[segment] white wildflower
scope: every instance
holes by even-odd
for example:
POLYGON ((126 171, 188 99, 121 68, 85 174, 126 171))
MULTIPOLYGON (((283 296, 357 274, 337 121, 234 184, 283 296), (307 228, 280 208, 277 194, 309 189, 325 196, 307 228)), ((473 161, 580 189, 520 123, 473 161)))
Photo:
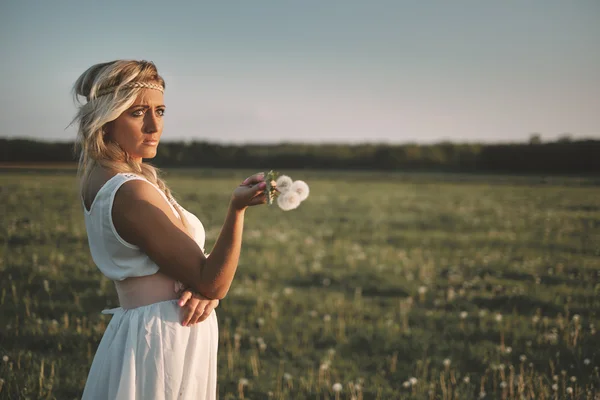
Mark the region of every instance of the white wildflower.
POLYGON ((443 364, 445 367, 449 367, 451 363, 451 360, 448 358, 447 358, 443 360, 443 364))
POLYGON ((502 381, 500 384, 500 388, 504 389, 505 387, 506 389, 507 383, 504 381, 502 381))
POLYGON ((577 379, 575 376, 571 376, 570 380, 572 380, 570 381, 574 383, 578 380, 577 379))
POLYGON ((587 359, 584 359, 583 363, 585 364, 583 365, 588 365, 592 362, 591 361, 589 358, 585 358, 587 359))
POLYGON ((298 207, 301 201, 299 196, 296 192, 289 191, 288 192, 277 197, 277 203, 280 208, 285 211, 293 210, 298 207))
POLYGON ((426 293, 427 291, 427 287, 425 286, 420 286, 418 289, 418 293, 422 295, 426 293))
POLYGON ((416 385, 418 381, 417 378, 413 377, 412 376, 409 380, 410 384, 414 386, 415 385, 416 385))
POLYGON ((241 378, 239 381, 239 385, 242 386, 247 386, 249 383, 248 379, 245 378, 241 378))
POLYGON ((520 354, 520 360, 521 362, 525 362, 527 359, 526 355, 522 354, 521 356, 520 354))
POLYGON ((463 378, 464 383, 468 384, 469 382, 470 384, 470 378, 468 375, 463 378))
POLYGON ((558 391, 558 384, 554 383, 552 386, 553 391, 558 391))
POLYGON ((3 362, 5 362, 5 363, 9 361, 9 357, 6 355, 5 354, 2 358, 3 362))
POLYGON ((309 195, 309 186, 304 181, 300 180, 295 180, 290 187, 289 192, 291 192, 296 193, 299 197, 300 202, 304 201, 309 195))
POLYGON ((284 373, 283 377, 285 381, 288 381, 292 379, 292 375, 288 373, 284 373))
POLYGON ((403 381, 403 387, 405 388, 409 388, 411 385, 409 381, 405 381, 404 383, 403 381))
POLYGON ((276 181, 276 186, 278 190, 279 190, 281 194, 284 194, 288 192, 293 182, 293 181, 290 177, 285 175, 281 175, 276 181))
POLYGON ((324 315, 323 320, 325 322, 330 322, 331 320, 331 316, 329 314, 325 314, 327 315, 324 315))
POLYGON ((495 319, 498 323, 502 322, 503 317, 501 313, 497 313, 495 317, 495 319))
POLYGON ((50 290, 49 284, 48 280, 44 280, 43 282, 44 290, 47 292, 51 291, 50 290))
POLYGON ((465 311, 461 311, 463 312, 460 312, 460 318, 462 319, 466 319, 468 315, 469 314, 465 311))
POLYGON ((567 386, 566 391, 568 394, 572 394, 573 393, 573 389, 572 387, 568 387, 567 386))
POLYGON ((482 399, 486 397, 486 393, 485 391, 481 391, 479 394, 479 398, 482 399))
POLYGON ((508 346, 507 346, 505 350, 507 354, 513 353, 512 352, 512 347, 508 346))
POLYGON ((342 385, 341 383, 337 382, 335 383, 334 383, 332 387, 333 391, 337 393, 342 391, 343 386, 342 385))

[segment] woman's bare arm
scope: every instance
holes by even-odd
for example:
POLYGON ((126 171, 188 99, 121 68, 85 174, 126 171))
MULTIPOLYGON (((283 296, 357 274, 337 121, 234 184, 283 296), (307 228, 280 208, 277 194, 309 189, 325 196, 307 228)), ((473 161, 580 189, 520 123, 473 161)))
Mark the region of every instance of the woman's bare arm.
POLYGON ((260 182, 262 177, 258 176, 251 181, 252 186, 240 186, 235 190, 228 208, 224 224, 210 255, 207 259, 195 241, 186 234, 183 224, 174 214, 169 205, 155 187, 143 180, 133 180, 121 185, 115 196, 112 212, 113 222, 117 231, 122 238, 139 247, 159 266, 161 272, 183 283, 211 299, 222 299, 227 294, 237 268, 241 248, 245 211, 248 206, 266 203, 264 184, 260 182))

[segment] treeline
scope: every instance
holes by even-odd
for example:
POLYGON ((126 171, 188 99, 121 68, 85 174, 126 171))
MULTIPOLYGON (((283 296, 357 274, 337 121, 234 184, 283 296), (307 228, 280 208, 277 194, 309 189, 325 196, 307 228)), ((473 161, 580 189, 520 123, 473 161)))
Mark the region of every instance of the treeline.
MULTIPOLYGON (((536 141, 524 144, 465 144, 443 143, 429 145, 407 144, 400 145, 376 144, 284 144, 262 145, 226 145, 204 142, 164 142, 159 145, 158 156, 151 162, 160 167, 260 168, 289 169, 349 169, 372 170, 422 170, 464 172, 554 173, 579 174, 600 174, 600 140, 561 140, 556 142, 543 143, 536 141)), ((0 139, 0 163, 60 163, 76 161, 72 142, 48 142, 23 139, 0 139)))

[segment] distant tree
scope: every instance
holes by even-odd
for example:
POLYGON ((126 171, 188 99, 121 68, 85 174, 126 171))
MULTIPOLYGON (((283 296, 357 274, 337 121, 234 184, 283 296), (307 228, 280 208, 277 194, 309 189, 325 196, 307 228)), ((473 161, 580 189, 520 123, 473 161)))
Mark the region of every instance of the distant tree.
POLYGON ((564 133, 558 137, 557 142, 562 143, 569 143, 573 141, 572 135, 569 133, 564 133))
POLYGON ((529 144, 534 145, 538 145, 542 144, 542 141, 541 134, 537 133, 532 133, 530 136, 529 140, 529 144))

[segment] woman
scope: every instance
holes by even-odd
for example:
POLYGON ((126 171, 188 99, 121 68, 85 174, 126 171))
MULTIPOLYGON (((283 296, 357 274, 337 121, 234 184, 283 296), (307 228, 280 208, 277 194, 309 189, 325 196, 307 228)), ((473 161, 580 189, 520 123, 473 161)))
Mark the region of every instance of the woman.
POLYGON ((233 192, 223 227, 210 256, 204 254, 205 233, 201 222, 177 203, 152 166, 141 161, 155 157, 162 131, 165 108, 163 97, 165 84, 152 62, 119 60, 92 66, 79 77, 74 87, 75 98, 85 97, 75 118, 78 123, 79 172, 81 179, 81 194, 90 250, 95 263, 102 273, 115 282, 121 308, 105 311, 113 315, 94 357, 82 399, 216 399, 216 360, 218 339, 217 319, 213 310, 229 290, 239 260, 245 209, 266 202, 264 177, 261 173, 249 177, 233 192))

